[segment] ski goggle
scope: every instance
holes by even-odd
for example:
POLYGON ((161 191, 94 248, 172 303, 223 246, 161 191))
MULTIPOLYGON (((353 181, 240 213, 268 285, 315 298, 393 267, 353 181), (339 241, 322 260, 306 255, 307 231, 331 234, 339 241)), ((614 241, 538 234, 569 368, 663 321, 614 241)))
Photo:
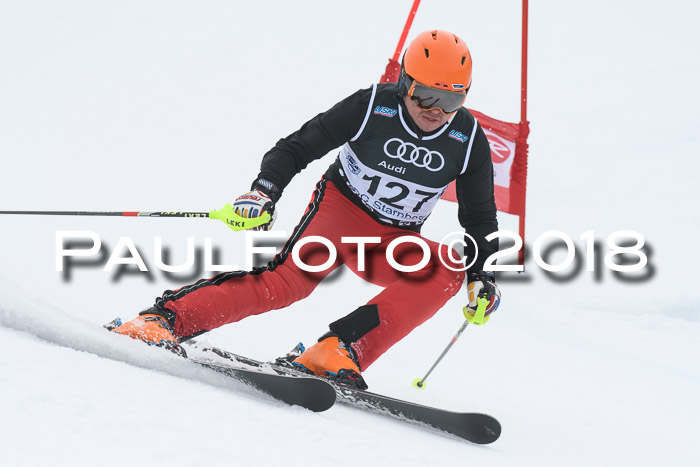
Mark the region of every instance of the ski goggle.
POLYGON ((450 114, 461 108, 465 101, 466 97, 466 91, 455 92, 433 88, 422 84, 417 81, 413 80, 407 92, 413 103, 423 110, 428 110, 437 109, 444 114, 450 114))

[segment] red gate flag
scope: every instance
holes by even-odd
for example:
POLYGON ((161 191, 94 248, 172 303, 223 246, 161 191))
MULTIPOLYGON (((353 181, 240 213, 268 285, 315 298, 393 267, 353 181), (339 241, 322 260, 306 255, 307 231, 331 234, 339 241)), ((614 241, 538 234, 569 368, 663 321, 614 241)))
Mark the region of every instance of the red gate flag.
MULTIPOLYGON (((494 168, 494 189, 497 209, 503 212, 520 216, 525 216, 525 209, 528 147, 527 140, 529 129, 528 121, 519 124, 504 122, 487 116, 477 111, 469 110, 479 122, 487 137, 491 150, 491 155, 494 168)), ((457 201, 454 182, 449 185, 442 198, 449 201, 457 201)))

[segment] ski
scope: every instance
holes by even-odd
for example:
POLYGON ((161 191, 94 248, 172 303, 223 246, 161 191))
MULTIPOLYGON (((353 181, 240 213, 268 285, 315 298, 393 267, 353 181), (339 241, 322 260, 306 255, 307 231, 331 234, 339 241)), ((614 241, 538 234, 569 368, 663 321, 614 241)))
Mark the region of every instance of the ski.
POLYGON ((404 421, 421 423, 454 435, 477 444, 488 444, 497 440, 501 433, 501 424, 493 417, 485 414, 475 413, 454 412, 390 397, 345 386, 333 385, 338 395, 339 402, 356 408, 390 416, 404 421))
POLYGON ((332 386, 326 382, 317 378, 309 377, 295 377, 273 373, 267 373, 252 369, 236 368, 198 359, 188 359, 192 362, 238 380, 263 393, 267 394, 280 401, 287 404, 300 406, 314 412, 319 412, 327 410, 334 405, 336 398, 336 392, 332 386))
POLYGON ((461 438, 477 444, 488 444, 497 440, 501 433, 501 424, 493 417, 485 414, 475 413, 454 412, 394 398, 342 385, 321 378, 310 376, 287 366, 272 362, 262 362, 213 347, 206 346, 190 341, 188 345, 205 355, 214 355, 229 362, 261 370, 270 370, 280 375, 297 377, 306 379, 310 378, 322 381, 335 389, 338 402, 359 409, 391 417, 406 422, 426 425, 441 431, 455 435, 461 438))
MULTIPOLYGON (((259 368, 249 368, 233 367, 205 359, 191 358, 183 351, 175 352, 180 356, 191 362, 237 380, 288 405, 296 405, 315 412, 319 412, 327 410, 334 405, 336 398, 336 392, 334 387, 324 380, 310 376, 302 377, 295 377, 274 372, 264 372, 259 368)), ((117 318, 103 327, 110 331, 121 324, 121 320, 117 318)))

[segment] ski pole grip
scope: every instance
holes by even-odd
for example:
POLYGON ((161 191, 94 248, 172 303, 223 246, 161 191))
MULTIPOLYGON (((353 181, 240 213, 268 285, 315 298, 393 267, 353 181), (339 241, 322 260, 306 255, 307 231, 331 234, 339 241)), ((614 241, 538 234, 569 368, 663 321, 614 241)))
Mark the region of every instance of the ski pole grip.
POLYGON ((477 300, 478 303, 476 311, 472 314, 470 309, 466 306, 463 308, 463 312, 466 319, 470 324, 481 325, 485 324, 489 320, 485 315, 486 309, 488 305, 489 301, 483 297, 479 297, 477 300))
POLYGON ((246 230, 266 224, 271 220, 271 216, 268 212, 264 211, 260 216, 252 218, 247 218, 236 214, 231 204, 229 203, 219 210, 214 210, 209 213, 209 218, 221 220, 226 223, 232 230, 237 231, 246 230))

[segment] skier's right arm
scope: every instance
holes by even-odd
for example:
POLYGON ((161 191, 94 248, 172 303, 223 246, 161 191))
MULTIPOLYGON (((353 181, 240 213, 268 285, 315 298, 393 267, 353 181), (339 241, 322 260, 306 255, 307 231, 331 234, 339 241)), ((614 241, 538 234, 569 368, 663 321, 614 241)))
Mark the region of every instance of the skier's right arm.
POLYGON ((343 145, 357 134, 364 120, 372 93, 372 88, 367 88, 356 92, 338 103, 327 111, 319 114, 307 122, 298 130, 285 138, 280 139, 273 148, 264 155, 258 176, 251 187, 264 192, 275 202, 279 199, 284 189, 296 174, 302 170, 311 162, 324 156, 330 151, 343 145))
POLYGON ((300 129, 285 138, 280 139, 274 147, 263 156, 260 173, 251 186, 251 191, 240 196, 233 203, 233 211, 244 217, 258 217, 265 211, 270 214, 271 220, 266 224, 253 229, 258 230, 270 230, 276 217, 275 204, 281 196, 284 189, 295 175, 303 169, 311 162, 322 157, 335 148, 340 147, 352 138, 359 130, 365 117, 371 96, 372 88, 358 91, 340 102, 327 111, 318 115, 304 124, 300 129))

